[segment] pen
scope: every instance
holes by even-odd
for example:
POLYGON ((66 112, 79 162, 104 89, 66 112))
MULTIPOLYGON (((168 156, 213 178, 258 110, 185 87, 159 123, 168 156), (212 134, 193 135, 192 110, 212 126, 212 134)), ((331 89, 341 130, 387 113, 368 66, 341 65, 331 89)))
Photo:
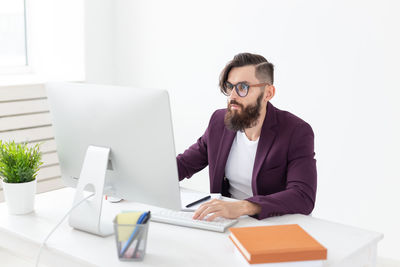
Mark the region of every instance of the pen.
POLYGON ((187 205, 186 204, 186 208, 188 208, 195 205, 207 200, 211 198, 210 194, 209 196, 207 196, 191 203, 187 205))
MULTIPOLYGON (((138 240, 134 251, 132 255, 132 257, 136 257, 136 254, 139 249, 140 243, 143 237, 142 238, 143 232, 144 231, 140 232, 138 237, 137 238, 138 240)), ((151 215, 150 216, 151 211, 149 211, 147 217, 144 219, 142 224, 146 224, 149 219, 151 215)))
POLYGON ((142 224, 146 224, 149 219, 151 215, 151 211, 148 211, 146 216, 143 221, 142 224))

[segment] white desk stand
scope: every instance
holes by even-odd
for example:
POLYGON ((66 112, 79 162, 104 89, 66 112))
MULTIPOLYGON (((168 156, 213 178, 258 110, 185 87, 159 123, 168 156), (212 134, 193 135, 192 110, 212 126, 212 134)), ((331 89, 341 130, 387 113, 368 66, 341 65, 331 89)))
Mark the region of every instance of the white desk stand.
POLYGON ((95 146, 89 146, 87 150, 77 186, 73 204, 74 206, 85 198, 84 191, 90 191, 94 192, 94 196, 83 202, 72 211, 69 220, 69 225, 74 228, 101 236, 107 236, 113 234, 113 227, 111 221, 102 221, 101 216, 105 178, 106 172, 108 164, 110 152, 110 148, 99 147, 95 146))

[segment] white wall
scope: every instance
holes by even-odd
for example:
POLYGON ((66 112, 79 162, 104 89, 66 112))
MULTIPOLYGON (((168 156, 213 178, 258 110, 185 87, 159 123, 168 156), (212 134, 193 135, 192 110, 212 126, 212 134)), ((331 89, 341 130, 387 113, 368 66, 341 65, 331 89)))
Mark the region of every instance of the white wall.
MULTIPOLYGON (((86 71, 89 82, 105 81, 100 75, 95 75, 94 70, 109 65, 106 69, 110 77, 110 83, 151 88, 164 88, 170 90, 177 152, 181 152, 198 138, 204 132, 212 111, 225 106, 226 100, 218 91, 218 76, 226 62, 239 52, 259 53, 275 64, 276 95, 272 102, 275 106, 292 112, 309 122, 314 128, 318 171, 318 192, 314 216, 382 232, 386 235, 379 247, 379 255, 399 259, 398 253, 400 197, 397 192, 400 185, 398 166, 400 146, 400 129, 399 124, 400 106, 395 104, 400 97, 400 81, 397 74, 400 60, 399 10, 400 2, 387 0, 381 1, 293 1, 191 1, 119 0, 113 2, 112 31, 104 34, 112 39, 112 49, 106 51, 112 56, 113 64, 94 57, 87 61, 86 71)), ((184 185, 208 191, 208 174, 206 169, 184 185)), ((89 1, 87 6, 88 10, 110 3, 89 1)), ((87 34, 101 29, 90 26, 87 30, 87 34)), ((88 16, 87 25, 94 24, 88 16)))
POLYGON ((114 69, 114 36, 115 32, 114 29, 115 22, 114 1, 110 0, 85 0, 85 49, 85 69, 86 81, 92 81, 98 83, 109 84, 113 83, 114 69))

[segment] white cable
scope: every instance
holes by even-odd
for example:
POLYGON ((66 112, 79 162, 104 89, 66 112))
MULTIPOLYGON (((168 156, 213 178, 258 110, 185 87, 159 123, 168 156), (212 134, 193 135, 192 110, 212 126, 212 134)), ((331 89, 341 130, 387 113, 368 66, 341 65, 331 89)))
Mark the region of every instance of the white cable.
POLYGON ((51 231, 42 242, 40 247, 36 258, 36 262, 35 266, 38 267, 41 252, 46 242, 50 237, 53 233, 61 224, 75 208, 85 201, 91 197, 95 195, 95 193, 93 193, 91 194, 80 201, 74 205, 72 207, 64 216, 60 221, 51 231))

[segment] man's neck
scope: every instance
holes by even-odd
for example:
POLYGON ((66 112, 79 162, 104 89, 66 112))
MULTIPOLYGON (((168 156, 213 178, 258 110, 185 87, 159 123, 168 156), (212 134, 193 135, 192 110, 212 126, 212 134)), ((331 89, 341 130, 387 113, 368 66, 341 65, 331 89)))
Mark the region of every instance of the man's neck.
POLYGON ((266 108, 262 108, 260 114, 259 119, 258 117, 257 123, 254 127, 245 129, 245 133, 248 139, 252 141, 254 141, 258 139, 260 137, 261 133, 262 126, 266 115, 266 108))

